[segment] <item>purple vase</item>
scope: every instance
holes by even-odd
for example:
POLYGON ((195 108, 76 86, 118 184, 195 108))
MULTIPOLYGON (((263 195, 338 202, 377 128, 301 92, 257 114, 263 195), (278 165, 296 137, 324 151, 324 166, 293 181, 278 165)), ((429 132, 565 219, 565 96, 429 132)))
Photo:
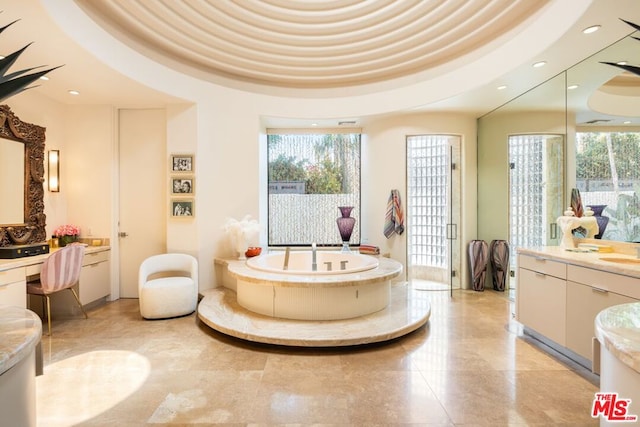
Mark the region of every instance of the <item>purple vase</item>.
POLYGON ((609 221, 609 217, 602 215, 603 210, 607 207, 606 203, 605 205, 588 205, 594 213, 594 217, 595 217, 598 225, 599 231, 594 237, 596 239, 601 239, 609 221))
POLYGON ((338 208, 341 213, 341 217, 337 217, 336 221, 338 228, 343 244, 342 252, 349 252, 349 241, 351 237, 355 223, 355 218, 351 217, 350 215, 353 208, 352 206, 343 206, 338 208))

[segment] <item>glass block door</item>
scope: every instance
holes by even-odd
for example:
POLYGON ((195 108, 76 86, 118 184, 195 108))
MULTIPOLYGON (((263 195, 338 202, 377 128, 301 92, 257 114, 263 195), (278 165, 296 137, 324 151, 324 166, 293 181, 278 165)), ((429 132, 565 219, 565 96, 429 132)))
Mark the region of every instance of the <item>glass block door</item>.
MULTIPOLYGON (((510 260, 510 271, 516 271, 517 263, 516 253, 517 248, 524 247, 554 246, 559 244, 560 234, 555 221, 563 213, 564 187, 564 139, 562 135, 546 134, 526 134, 509 136, 510 198, 509 230, 510 260)), ((510 288, 516 287, 512 280, 510 288)))

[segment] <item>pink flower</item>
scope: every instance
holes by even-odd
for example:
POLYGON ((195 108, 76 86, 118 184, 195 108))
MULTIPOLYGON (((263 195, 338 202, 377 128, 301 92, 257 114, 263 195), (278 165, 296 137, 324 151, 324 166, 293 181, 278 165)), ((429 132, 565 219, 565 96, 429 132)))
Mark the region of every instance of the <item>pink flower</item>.
POLYGON ((74 225, 62 225, 55 229, 53 234, 57 237, 80 235, 80 228, 74 225))

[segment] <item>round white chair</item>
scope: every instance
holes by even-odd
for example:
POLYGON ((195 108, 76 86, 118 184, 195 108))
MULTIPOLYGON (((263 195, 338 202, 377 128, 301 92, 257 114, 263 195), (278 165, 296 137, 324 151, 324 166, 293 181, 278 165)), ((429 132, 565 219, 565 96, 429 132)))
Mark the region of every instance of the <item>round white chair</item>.
POLYGON ((144 319, 162 319, 187 315, 193 313, 197 307, 198 289, 198 264, 196 258, 187 254, 170 253, 151 256, 142 262, 139 269, 139 281, 138 285, 140 313, 144 319))

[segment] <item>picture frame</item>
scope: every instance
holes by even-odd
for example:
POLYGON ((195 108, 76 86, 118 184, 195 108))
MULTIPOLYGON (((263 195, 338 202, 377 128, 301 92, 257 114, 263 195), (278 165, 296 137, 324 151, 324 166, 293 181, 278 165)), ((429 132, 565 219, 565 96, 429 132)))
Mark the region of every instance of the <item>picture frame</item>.
POLYGON ((170 213, 171 217, 176 218, 193 218, 195 215, 195 202, 193 198, 175 198, 171 199, 170 206, 170 213))
POLYGON ((195 158, 193 154, 171 154, 170 164, 171 172, 174 173, 193 173, 195 170, 195 158))
POLYGON ((193 195, 195 192, 195 186, 194 177, 190 175, 191 176, 171 176, 170 181, 170 191, 172 195, 193 195))

